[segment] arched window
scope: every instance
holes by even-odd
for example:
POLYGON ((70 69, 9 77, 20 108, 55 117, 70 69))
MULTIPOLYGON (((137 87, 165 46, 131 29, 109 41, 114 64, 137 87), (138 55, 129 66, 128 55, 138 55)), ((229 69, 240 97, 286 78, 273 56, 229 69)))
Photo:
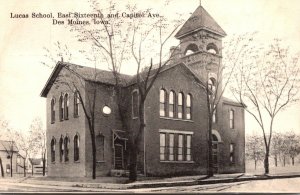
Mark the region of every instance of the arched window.
POLYGON ((51 141, 51 162, 55 162, 55 153, 56 141, 54 137, 53 137, 51 141))
POLYGON ((166 106, 167 100, 166 102, 167 94, 165 89, 161 89, 160 92, 160 116, 166 116, 166 106))
POLYGON ((59 99, 59 117, 60 121, 62 121, 64 116, 64 105, 63 96, 61 95, 59 99))
POLYGON ((211 91, 214 92, 216 91, 216 82, 215 78, 211 77, 212 78, 209 78, 208 82, 208 86, 211 91))
POLYGON ((207 49, 207 52, 214 54, 218 54, 218 50, 217 46, 213 43, 209 43, 207 46, 206 51, 207 49))
POLYGON ((181 91, 178 95, 178 111, 177 109, 178 118, 182 119, 183 117, 183 107, 184 103, 183 105, 184 98, 183 100, 184 97, 182 92, 181 91))
POLYGON ((198 46, 195 44, 191 44, 186 48, 185 55, 190 55, 198 51, 199 51, 198 46))
POLYGON ((79 136, 77 133, 74 137, 74 159, 75 163, 77 161, 79 161, 79 142, 80 144, 79 140, 79 136))
POLYGON ((169 95, 169 117, 174 117, 175 107, 175 92, 173 91, 171 91, 169 95))
POLYGON ((68 94, 65 94, 64 99, 64 119, 67 120, 68 120, 69 110, 69 98, 68 94))
POLYGON ((69 141, 70 143, 69 138, 67 135, 64 140, 64 144, 65 156, 64 154, 65 159, 64 157, 65 162, 68 162, 69 160, 69 141))
POLYGON ((55 101, 54 97, 51 101, 51 123, 54 123, 55 121, 55 101))
POLYGON ((59 141, 59 148, 60 162, 62 162, 64 154, 64 148, 63 137, 61 137, 59 141))
POLYGON ((74 117, 78 117, 79 115, 79 106, 80 100, 79 99, 79 95, 78 91, 75 91, 74 94, 74 117))
POLYGON ((191 110, 192 106, 192 98, 190 94, 187 95, 186 104, 186 119, 192 119, 192 108, 191 110))

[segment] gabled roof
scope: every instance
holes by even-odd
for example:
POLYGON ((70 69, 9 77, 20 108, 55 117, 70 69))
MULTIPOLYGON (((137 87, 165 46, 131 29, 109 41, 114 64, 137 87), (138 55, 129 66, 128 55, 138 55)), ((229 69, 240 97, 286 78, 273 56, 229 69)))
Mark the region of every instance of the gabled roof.
POLYGON ((223 98, 223 102, 224 104, 228 104, 234 106, 243 107, 246 106, 238 102, 228 98, 224 97, 223 98))
POLYGON ((194 12, 192 15, 185 23, 177 33, 174 37, 179 38, 192 32, 194 32, 202 29, 205 30, 210 31, 223 37, 227 35, 226 34, 225 32, 210 15, 202 6, 199 6, 194 12))
MULTIPOLYGON (((102 70, 84 66, 82 66, 70 63, 64 62, 58 62, 55 67, 52 73, 43 89, 41 93, 41 97, 46 97, 48 93, 56 79, 63 67, 67 67, 68 69, 72 70, 82 76, 84 80, 88 81, 97 82, 110 85, 114 85, 115 83, 115 78, 112 71, 110 71, 102 70)), ((120 81, 124 86, 130 80, 131 80, 132 76, 123 74, 120 74, 120 81)))
MULTIPOLYGON (((181 63, 169 65, 166 65, 162 67, 159 74, 177 67, 181 67, 197 81, 201 86, 206 86, 203 83, 193 70, 184 63, 182 61, 181 63)), ((129 86, 137 83, 137 80, 135 75, 129 82, 128 85, 129 86)), ((149 78, 150 80, 152 76, 153 77, 157 70, 157 68, 156 68, 152 70, 150 74, 150 78, 149 78)), ((141 77, 144 78, 147 76, 147 72, 143 73, 141 73, 141 77)))
POLYGON ((0 151, 9 151, 7 152, 11 151, 11 147, 12 148, 14 152, 18 152, 18 149, 15 143, 16 142, 10 141, 8 141, 0 140, 0 151))

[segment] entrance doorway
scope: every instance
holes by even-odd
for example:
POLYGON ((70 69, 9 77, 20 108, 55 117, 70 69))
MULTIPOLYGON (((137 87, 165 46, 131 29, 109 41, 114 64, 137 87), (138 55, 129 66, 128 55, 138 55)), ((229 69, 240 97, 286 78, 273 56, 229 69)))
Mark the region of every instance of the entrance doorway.
POLYGON ((115 169, 123 169, 124 167, 124 157, 123 150, 123 146, 119 144, 115 144, 115 169))

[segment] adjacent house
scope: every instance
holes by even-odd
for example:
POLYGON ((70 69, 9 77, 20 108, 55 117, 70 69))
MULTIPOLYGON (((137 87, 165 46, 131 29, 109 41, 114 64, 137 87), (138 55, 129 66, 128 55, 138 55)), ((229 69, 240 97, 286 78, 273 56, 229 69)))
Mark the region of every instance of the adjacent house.
POLYGON ((14 174, 18 172, 19 167, 17 162, 18 154, 18 149, 16 146, 15 142, 11 141, 8 141, 0 140, 0 177, 2 174, 1 163, 2 165, 3 171, 3 175, 6 176, 10 176, 12 171, 13 175, 14 174))
MULTIPOLYGON (((146 129, 143 133, 139 147, 138 170, 143 174, 150 176, 161 176, 207 174, 208 130, 207 103, 204 84, 208 78, 211 89, 215 89, 216 73, 218 66, 222 66, 222 38, 227 35, 223 30, 201 5, 199 6, 178 32, 175 36, 180 42, 180 48, 171 48, 172 54, 172 62, 163 68, 148 95, 145 106, 146 129)), ((88 106, 88 94, 93 86, 97 85, 97 91, 95 105, 97 111, 95 116, 97 163, 96 168, 98 176, 103 176, 126 172, 129 160, 128 139, 129 134, 123 129, 117 105, 114 89, 115 80, 112 72, 77 65, 64 62, 58 62, 41 93, 42 97, 46 98, 47 105, 47 160, 49 176, 74 177, 90 176, 92 172, 91 140, 87 121, 82 106, 79 101, 77 90, 70 90, 70 86, 61 85, 56 83, 57 79, 67 79, 63 81, 70 84, 78 82, 74 72, 85 80, 80 86, 81 95, 88 106), (97 77, 91 76, 93 71, 97 71, 97 77)), ((213 161, 215 173, 233 173, 245 171, 245 127, 243 106, 223 96, 213 116, 213 161)), ((121 80, 124 92, 129 100, 128 109, 128 119, 132 128, 137 130, 136 123, 138 116, 138 92, 134 76, 121 75, 121 80)))

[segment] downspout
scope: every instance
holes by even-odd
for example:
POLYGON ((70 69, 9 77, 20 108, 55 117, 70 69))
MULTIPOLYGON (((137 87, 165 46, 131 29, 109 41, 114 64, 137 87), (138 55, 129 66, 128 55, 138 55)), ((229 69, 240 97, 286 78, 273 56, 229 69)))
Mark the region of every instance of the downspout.
MULTIPOLYGON (((146 140, 145 137, 147 125, 144 127, 143 137, 144 141, 143 140, 144 148, 144 175, 147 176, 146 160, 146 142, 145 144, 146 140)), ((144 104, 144 113, 145 117, 144 115, 145 124, 147 124, 146 119, 147 119, 146 116, 147 116, 146 113, 146 108, 145 110, 146 101, 144 104)))

